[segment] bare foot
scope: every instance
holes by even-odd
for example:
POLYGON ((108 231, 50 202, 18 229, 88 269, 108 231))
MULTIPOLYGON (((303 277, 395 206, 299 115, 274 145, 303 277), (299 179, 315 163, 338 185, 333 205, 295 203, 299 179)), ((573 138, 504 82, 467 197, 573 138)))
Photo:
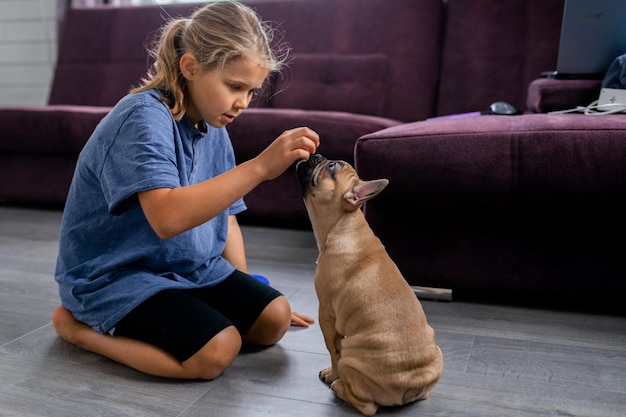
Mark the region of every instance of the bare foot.
POLYGON ((70 343, 76 344, 76 337, 78 333, 86 328, 90 331, 90 327, 74 318, 70 311, 62 306, 58 306, 54 311, 52 315, 52 322, 56 332, 64 339, 70 343))

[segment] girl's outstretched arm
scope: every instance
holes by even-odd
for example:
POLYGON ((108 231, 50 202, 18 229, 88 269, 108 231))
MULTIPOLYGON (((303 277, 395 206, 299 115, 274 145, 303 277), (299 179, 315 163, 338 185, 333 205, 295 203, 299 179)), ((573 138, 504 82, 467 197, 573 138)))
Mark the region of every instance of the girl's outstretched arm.
POLYGON ((302 127, 286 131, 273 142, 259 155, 216 177, 198 184, 176 188, 160 188, 138 193, 139 202, 149 223, 160 238, 167 239, 206 222, 225 210, 236 201, 251 191, 262 182, 276 178, 297 160, 309 158, 310 154, 314 153, 319 145, 319 136, 309 128, 302 127))

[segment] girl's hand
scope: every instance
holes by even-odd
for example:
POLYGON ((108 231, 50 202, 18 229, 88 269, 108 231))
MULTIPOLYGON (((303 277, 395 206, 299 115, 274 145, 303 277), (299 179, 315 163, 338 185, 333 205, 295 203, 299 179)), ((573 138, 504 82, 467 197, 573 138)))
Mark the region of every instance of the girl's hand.
POLYGON ((320 143, 319 136, 316 132, 306 127, 299 127, 284 132, 267 147, 260 155, 255 158, 263 170, 265 178, 268 180, 274 179, 280 175, 296 161, 301 159, 308 160, 311 153, 315 153, 320 143))
POLYGON ((310 317, 296 312, 292 312, 291 319, 292 326, 293 325, 299 326, 303 327, 308 328, 310 324, 314 323, 314 319, 310 317))

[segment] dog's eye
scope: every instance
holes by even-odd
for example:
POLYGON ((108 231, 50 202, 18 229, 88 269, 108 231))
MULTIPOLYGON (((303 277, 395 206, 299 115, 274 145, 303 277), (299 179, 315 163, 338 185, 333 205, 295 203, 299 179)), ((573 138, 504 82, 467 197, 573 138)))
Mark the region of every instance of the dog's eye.
POLYGON ((333 179, 336 179, 336 175, 339 168, 343 166, 343 163, 339 161, 330 161, 327 165, 327 169, 333 179))
POLYGON ((333 171, 333 172, 337 169, 343 166, 343 163, 340 161, 332 161, 328 163, 327 168, 329 171, 333 171))

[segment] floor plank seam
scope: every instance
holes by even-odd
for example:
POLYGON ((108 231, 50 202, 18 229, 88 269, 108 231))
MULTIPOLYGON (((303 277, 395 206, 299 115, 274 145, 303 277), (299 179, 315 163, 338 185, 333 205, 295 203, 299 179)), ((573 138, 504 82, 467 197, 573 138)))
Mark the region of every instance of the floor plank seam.
POLYGON ((0 349, 4 350, 5 347, 29 336, 43 329, 52 325, 52 323, 50 322, 38 328, 28 332, 20 336, 1 345, 0 344, 0 349))
POLYGON ((210 384, 208 384, 209 386, 206 390, 199 395, 185 407, 184 408, 180 413, 176 415, 176 417, 180 417, 184 415, 187 411, 188 410, 196 404, 207 394, 213 389, 213 386, 210 386, 210 384))

